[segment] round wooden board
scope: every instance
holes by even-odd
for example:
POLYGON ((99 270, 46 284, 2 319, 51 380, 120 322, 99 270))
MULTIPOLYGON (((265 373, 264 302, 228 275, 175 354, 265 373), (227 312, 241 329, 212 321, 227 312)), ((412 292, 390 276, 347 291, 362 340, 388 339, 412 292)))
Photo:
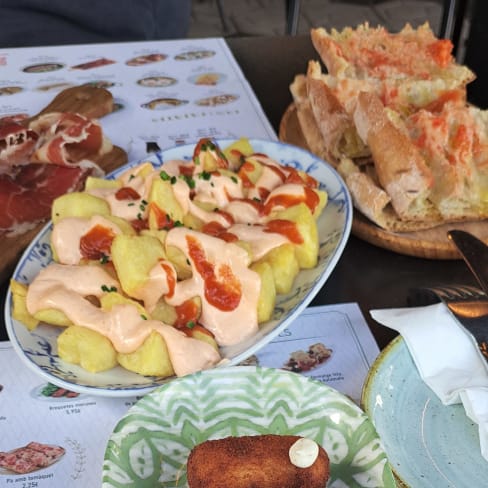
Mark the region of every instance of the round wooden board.
MULTIPOLYGON (((460 229, 471 233, 488 243, 488 223, 483 221, 446 224, 430 229, 416 232, 400 233, 391 232, 381 228, 372 222, 355 209, 352 227, 352 234, 372 244, 401 254, 430 259, 462 259, 459 253, 447 236, 447 231, 454 229, 460 229)), ((283 141, 309 150, 299 123, 295 106, 291 104, 284 113, 280 123, 279 132, 279 139, 283 141)))

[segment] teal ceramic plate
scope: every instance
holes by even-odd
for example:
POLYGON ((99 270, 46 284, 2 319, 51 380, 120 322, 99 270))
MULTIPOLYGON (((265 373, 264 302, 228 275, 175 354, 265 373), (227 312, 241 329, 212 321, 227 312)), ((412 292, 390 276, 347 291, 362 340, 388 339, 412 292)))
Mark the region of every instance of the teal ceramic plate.
POLYGON ((375 426, 380 437, 395 474, 404 485, 414 488, 433 488, 476 487, 487 486, 488 474, 488 462, 481 457, 477 426, 467 418, 462 405, 444 406, 437 397, 424 383, 418 373, 403 339, 399 336, 380 354, 371 369, 363 390, 362 405, 375 426))
POLYGON ((331 476, 327 486, 339 488, 382 487, 394 488, 395 484, 389 464, 373 425, 363 411, 346 397, 324 384, 298 374, 269 368, 246 366, 237 366, 228 368, 209 370, 175 380, 156 389, 138 401, 118 423, 108 443, 103 466, 103 488, 142 486, 187 487, 185 467, 190 450, 196 445, 206 440, 232 436, 265 434, 266 433, 299 435, 312 438, 327 450, 331 463, 331 476))

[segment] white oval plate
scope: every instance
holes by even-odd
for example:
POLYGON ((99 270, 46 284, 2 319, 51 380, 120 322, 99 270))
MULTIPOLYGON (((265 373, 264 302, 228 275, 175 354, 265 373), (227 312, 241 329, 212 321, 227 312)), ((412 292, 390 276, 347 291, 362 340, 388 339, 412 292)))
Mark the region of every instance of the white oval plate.
POLYGON ((403 339, 399 335, 382 351, 371 368, 363 390, 362 404, 382 440, 393 470, 399 481, 399 486, 417 488, 446 487, 479 487, 487 485, 488 473, 488 462, 481 456, 477 427, 466 415, 462 405, 445 406, 421 379, 403 339))
POLYGON ((325 384, 298 374, 263 367, 239 366, 230 368, 210 370, 174 380, 150 393, 136 403, 118 423, 107 445, 103 467, 103 488, 113 488, 123 486, 146 486, 177 487, 186 486, 186 462, 191 449, 206 440, 234 436, 265 434, 297 435, 313 439, 327 451, 330 461, 330 478, 327 488, 360 487, 395 488, 395 484, 391 470, 377 434, 367 415, 349 399, 325 384))
MULTIPOLYGON (((293 321, 311 301, 324 284, 337 264, 350 234, 352 219, 352 206, 350 196, 345 184, 333 168, 312 154, 300 148, 279 142, 251 139, 251 144, 256 152, 265 153, 279 162, 305 171, 315 177, 328 194, 328 204, 318 220, 318 231, 320 244, 318 265, 313 269, 301 271, 295 280, 294 289, 290 294, 278 296, 272 320, 263 324, 257 334, 249 340, 232 347, 221 348, 225 366, 238 364, 268 343, 293 321)), ((22 324, 12 318, 12 295, 8 289, 5 310, 5 320, 8 334, 14 348, 26 365, 47 380, 59 386, 82 393, 107 396, 134 396, 144 394, 158 386, 172 380, 138 375, 119 367, 100 373, 90 373, 75 365, 64 362, 58 357, 56 341, 61 329, 53 326, 41 325, 31 332, 22 324)), ((26 250, 14 271, 13 278, 22 283, 30 283, 40 270, 51 262, 50 236, 52 228, 48 223, 26 250)), ((158 166, 164 161, 172 159, 191 159, 195 144, 173 147, 144 159, 158 166)), ((138 160, 119 169, 110 176, 115 177, 130 166, 140 163, 138 160)), ((218 140, 221 147, 231 144, 232 140, 218 140)))

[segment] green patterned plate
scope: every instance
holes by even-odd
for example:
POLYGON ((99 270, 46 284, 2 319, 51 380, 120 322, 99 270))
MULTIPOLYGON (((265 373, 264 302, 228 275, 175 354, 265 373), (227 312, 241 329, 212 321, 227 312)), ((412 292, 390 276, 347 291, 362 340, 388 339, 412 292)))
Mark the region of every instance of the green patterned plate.
POLYGON ((103 467, 103 487, 186 487, 186 463, 190 450, 196 445, 206 440, 229 436, 252 435, 269 433, 299 435, 312 438, 327 450, 331 463, 331 474, 328 487, 344 488, 376 487, 395 488, 395 483, 387 458, 373 425, 362 410, 349 399, 321 382, 293 373, 269 368, 246 366, 237 366, 228 368, 209 370, 177 379, 156 389, 138 401, 118 423, 107 445, 103 467))

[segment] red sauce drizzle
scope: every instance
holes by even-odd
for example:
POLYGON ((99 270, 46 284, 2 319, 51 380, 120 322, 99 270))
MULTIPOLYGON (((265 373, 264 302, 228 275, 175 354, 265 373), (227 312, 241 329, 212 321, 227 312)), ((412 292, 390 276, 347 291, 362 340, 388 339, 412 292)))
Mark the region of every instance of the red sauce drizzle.
POLYGON ((165 295, 169 298, 171 298, 174 294, 176 286, 176 278, 175 273, 173 269, 167 262, 161 261, 160 264, 166 274, 166 276, 169 292, 165 295))
POLYGON ((194 336, 196 331, 214 338, 213 334, 203 326, 197 322, 200 311, 198 306, 194 300, 190 299, 175 307, 177 318, 174 324, 174 327, 180 330, 190 337, 194 336))
POLYGON ((133 219, 130 223, 132 227, 135 231, 139 232, 143 230, 149 229, 148 219, 146 218, 143 218, 139 219, 133 219))
POLYGON ((289 220, 281 219, 276 219, 270 221, 266 223, 264 227, 264 231, 270 233, 276 233, 284 236, 291 242, 296 244, 300 244, 304 243, 303 238, 298 229, 296 223, 289 220))
POLYGON ((189 177, 193 176, 194 168, 192 165, 185 164, 181 164, 183 165, 179 165, 178 170, 179 168, 179 174, 189 177))
POLYGON ((175 309, 177 316, 174 326, 179 329, 186 329, 191 330, 186 326, 190 323, 196 324, 199 317, 200 311, 198 304, 194 300, 190 299, 183 302, 179 305, 175 306, 175 309))
POLYGON ((116 234, 111 229, 100 225, 94 225, 80 240, 80 251, 83 258, 94 260, 98 260, 110 255, 111 245, 116 234))
POLYGON ((226 228, 220 223, 215 221, 211 221, 203 225, 201 231, 206 234, 211 236, 220 238, 227 242, 234 242, 238 240, 238 238, 235 234, 228 232, 226 228))
MULTIPOLYGON (((282 169, 274 165, 270 164, 266 164, 265 162, 261 161, 261 163, 269 169, 273 171, 280 179, 283 182, 285 182, 287 174, 286 176, 286 174, 282 169)), ((268 157, 265 155, 261 155, 266 157, 268 157)))
POLYGON ((234 224, 234 219, 231 214, 225 211, 217 209, 213 212, 223 217, 228 223, 230 225, 234 224))
POLYGON ((290 171, 286 178, 285 183, 289 183, 302 184, 310 188, 318 188, 318 182, 315 178, 310 175, 306 173, 299 173, 296 169, 292 168, 286 168, 290 171))
POLYGON ((130 187, 123 187, 119 189, 118 189, 116 193, 115 194, 115 198, 120 201, 121 200, 131 200, 131 201, 140 199, 140 195, 137 191, 130 187))
POLYGON ((165 212, 154 202, 149 202, 149 214, 155 221, 157 229, 163 229, 168 230, 174 227, 175 223, 166 212, 165 212))
POLYGON ((238 172, 238 176, 239 176, 242 182, 243 188, 251 188, 254 186, 249 177, 249 173, 253 172, 254 168, 253 164, 249 162, 244 162, 241 166, 238 172))
POLYGON ((242 294, 241 283, 227 264, 220 265, 218 276, 216 274, 214 265, 206 259, 205 252, 197 239, 193 236, 186 236, 187 243, 190 257, 194 263, 196 270, 202 277, 204 281, 204 292, 206 300, 213 306, 222 311, 231 311, 237 308, 240 302, 242 294))
POLYGON ((275 206, 281 206, 287 208, 296 205, 300 203, 304 202, 313 213, 319 202, 319 197, 316 192, 311 189, 307 187, 303 187, 304 191, 301 195, 278 194, 274 196, 267 201, 265 205, 264 212, 266 215, 270 213, 275 206))

